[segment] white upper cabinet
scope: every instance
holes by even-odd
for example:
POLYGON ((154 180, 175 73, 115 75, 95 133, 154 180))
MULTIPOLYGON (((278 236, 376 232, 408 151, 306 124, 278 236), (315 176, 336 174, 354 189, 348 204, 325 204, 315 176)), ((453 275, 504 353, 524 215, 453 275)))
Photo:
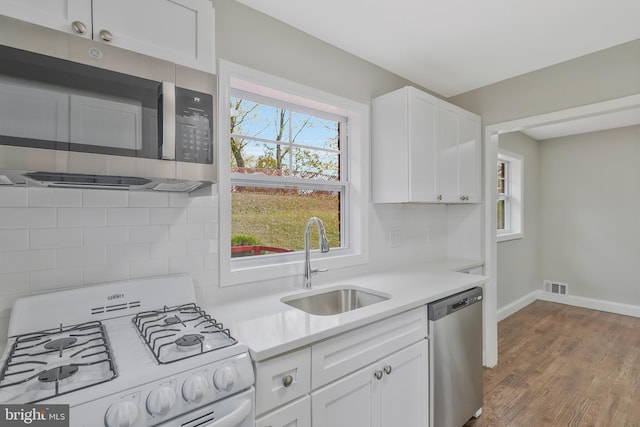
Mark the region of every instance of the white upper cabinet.
POLYGON ((141 53, 178 63, 182 65, 211 73, 215 73, 214 13, 212 2, 207 0, 9 0, 0 0, 0 6, 3 14, 19 19, 141 53))
POLYGON ((481 201, 481 168, 480 117, 417 89, 412 87, 405 87, 374 99, 372 103, 372 187, 374 203, 472 203, 481 201))

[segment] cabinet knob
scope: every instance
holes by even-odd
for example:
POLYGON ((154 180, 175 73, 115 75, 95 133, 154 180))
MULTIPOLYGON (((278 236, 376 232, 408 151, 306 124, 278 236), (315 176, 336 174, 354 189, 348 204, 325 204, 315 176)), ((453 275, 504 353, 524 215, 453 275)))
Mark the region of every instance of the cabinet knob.
POLYGON ((437 198, 438 201, 441 201, 443 197, 442 195, 438 195, 437 198))
POLYGON ((383 371, 379 370, 375 370, 377 371, 374 371, 374 377, 378 380, 382 379, 383 375, 383 371))
POLYGON ((76 33, 81 35, 87 33, 87 28, 85 24, 83 22, 79 21, 73 21, 71 25, 72 30, 76 33))
POLYGON ((383 369, 384 369, 384 373, 388 375, 392 372, 392 367, 390 365, 386 365, 383 369))
POLYGON ((283 377, 282 382, 284 387, 290 387, 293 382, 293 378, 291 375, 287 375, 283 377))
POLYGON ((102 30, 99 32, 99 36, 103 41, 107 42, 111 42, 113 39, 113 35, 107 30, 102 30))

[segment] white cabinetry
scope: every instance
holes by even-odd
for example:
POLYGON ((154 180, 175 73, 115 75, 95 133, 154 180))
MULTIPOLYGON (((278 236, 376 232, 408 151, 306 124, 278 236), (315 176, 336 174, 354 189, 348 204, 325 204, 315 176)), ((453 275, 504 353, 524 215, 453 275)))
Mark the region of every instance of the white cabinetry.
POLYGON ((212 3, 208 0, 10 0, 0 0, 0 8, 5 15, 76 35, 174 62, 211 73, 214 72, 214 12, 212 3))
POLYGON ((428 340, 422 339, 421 341, 381 359, 377 362, 361 369, 312 393, 312 426, 317 427, 393 427, 399 426, 416 427, 427 427, 428 420, 428 340))
POLYGON ((481 122, 480 117, 417 89, 412 87, 406 87, 373 99, 372 106, 373 147, 372 152, 372 187, 374 203, 461 203, 481 201, 481 122))
POLYGON ((415 427, 428 427, 428 353, 427 328, 428 324, 426 307, 421 307, 316 343, 299 350, 256 363, 256 426, 261 427, 277 426, 318 427, 394 427, 398 426, 415 427))

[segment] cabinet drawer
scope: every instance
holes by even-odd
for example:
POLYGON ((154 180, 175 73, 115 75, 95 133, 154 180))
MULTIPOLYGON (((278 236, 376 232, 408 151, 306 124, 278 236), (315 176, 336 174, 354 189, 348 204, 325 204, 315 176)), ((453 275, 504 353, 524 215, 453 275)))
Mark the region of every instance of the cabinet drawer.
POLYGON ((340 335, 319 343, 312 345, 312 380, 314 389, 322 386, 381 358, 399 349, 425 338, 427 334, 427 312, 426 305, 410 311, 340 335))
POLYGON ((311 427, 311 397, 307 395, 307 396, 288 404, 257 419, 256 420, 256 427, 311 427))
POLYGON ((308 347, 303 349, 261 362, 256 362, 256 414, 261 414, 310 392, 311 379, 310 375, 311 349, 308 347))

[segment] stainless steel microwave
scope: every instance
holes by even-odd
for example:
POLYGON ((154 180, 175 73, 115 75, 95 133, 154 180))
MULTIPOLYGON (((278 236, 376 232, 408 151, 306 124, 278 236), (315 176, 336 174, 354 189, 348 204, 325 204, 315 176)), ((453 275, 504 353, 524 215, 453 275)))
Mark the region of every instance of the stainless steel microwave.
POLYGON ((208 188, 216 181, 217 173, 214 160, 216 111, 215 93, 216 76, 169 62, 1 16, 0 17, 0 150, 0 185, 21 185, 191 192, 208 188))

